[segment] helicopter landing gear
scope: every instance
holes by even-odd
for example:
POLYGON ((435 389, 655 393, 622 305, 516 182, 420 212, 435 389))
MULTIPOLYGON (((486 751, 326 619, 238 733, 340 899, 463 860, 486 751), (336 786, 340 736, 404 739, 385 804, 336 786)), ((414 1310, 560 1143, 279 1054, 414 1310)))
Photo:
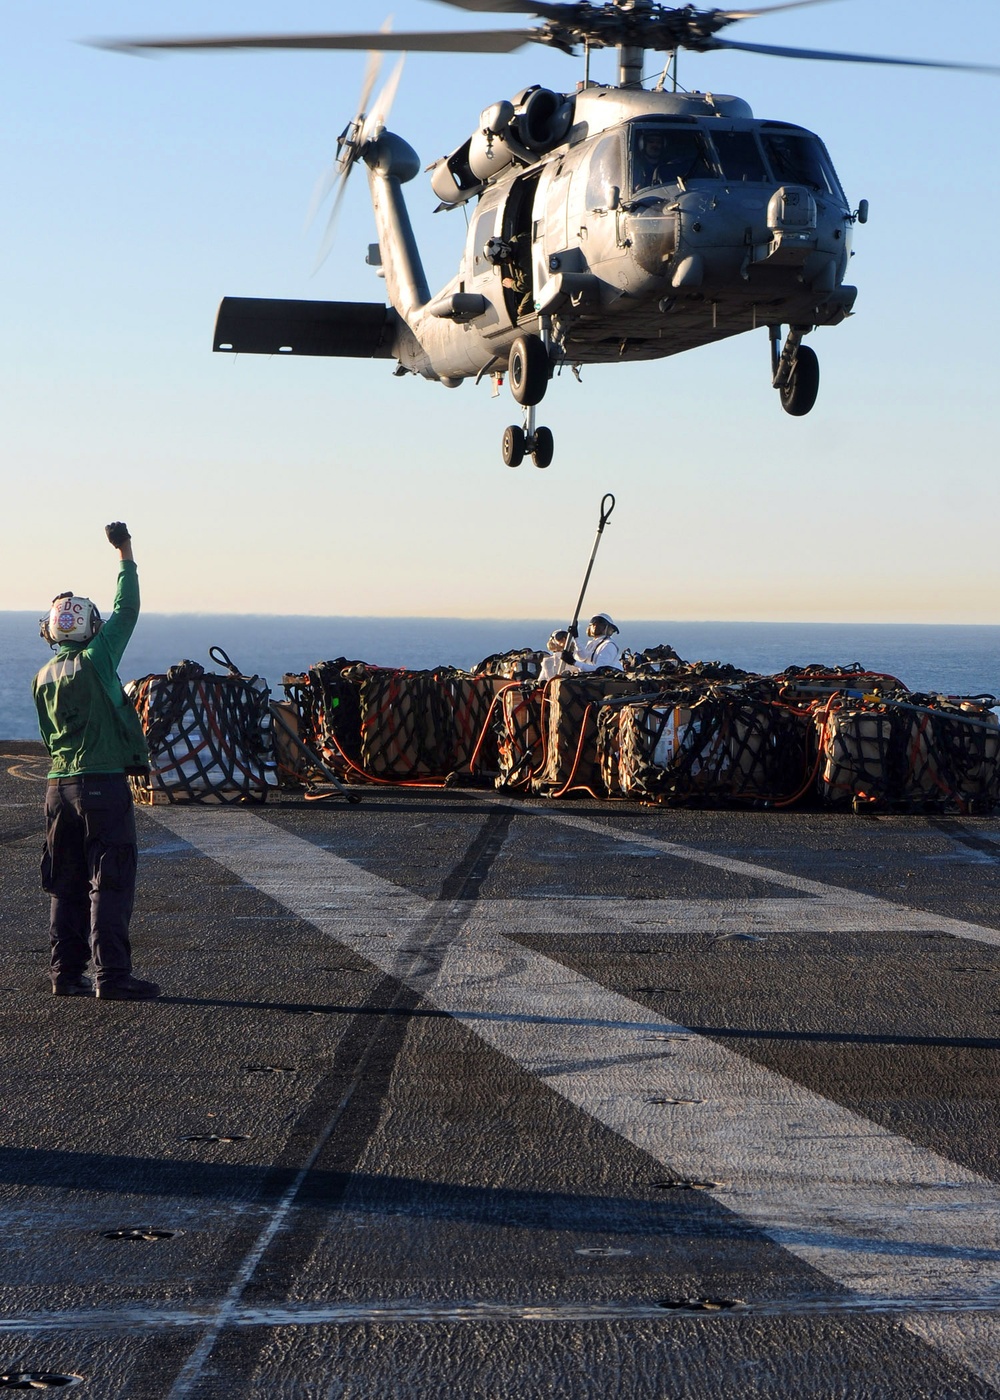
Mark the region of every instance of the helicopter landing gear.
POLYGON ((540 403, 546 391, 550 375, 550 362, 548 349, 540 337, 533 335, 523 335, 516 339, 509 354, 508 373, 512 393, 516 402, 525 407, 533 406, 540 403))
POLYGON ((534 405, 525 409, 524 426, 510 425, 504 431, 502 442, 502 455, 505 465, 515 467, 520 465, 526 455, 531 455, 536 468, 547 468, 551 463, 554 452, 554 440, 551 430, 543 426, 535 426, 534 405))
POLYGON ((511 425, 504 429, 502 444, 502 455, 504 464, 510 467, 518 467, 523 460, 525 454, 526 436, 523 429, 516 425, 511 425))
POLYGON ((810 347, 802 344, 802 336, 813 328, 809 326, 790 326, 784 345, 779 354, 778 345, 781 327, 772 325, 768 328, 770 333, 773 386, 778 389, 782 408, 792 416, 803 416, 809 413, 815 404, 818 395, 820 376, 818 357, 810 347))

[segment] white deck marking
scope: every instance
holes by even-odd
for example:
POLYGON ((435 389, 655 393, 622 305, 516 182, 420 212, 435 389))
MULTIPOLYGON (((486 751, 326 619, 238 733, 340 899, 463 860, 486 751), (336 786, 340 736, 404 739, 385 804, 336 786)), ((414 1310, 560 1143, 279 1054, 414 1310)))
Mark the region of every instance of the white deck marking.
MULTIPOLYGON (((737 875, 761 880, 836 903, 839 915, 866 909, 889 918, 898 917, 902 910, 914 920, 903 925, 894 923, 891 928, 924 929, 953 933, 958 937, 1000 946, 1000 929, 924 911, 913 911, 906 906, 838 886, 793 875, 784 871, 626 830, 618 831, 595 820, 547 810, 540 814, 542 819, 617 841, 737 875)), ((524 813, 526 808, 512 799, 495 799, 496 802, 524 813)))
POLYGON ((830 898, 668 899, 635 899, 601 896, 547 898, 491 899, 484 904, 497 929, 516 930, 523 928, 533 933, 564 931, 567 923, 566 902, 572 907, 572 920, 594 932, 602 928, 643 932, 670 929, 721 936, 730 933, 757 934, 831 932, 838 933, 940 930, 939 917, 878 901, 864 905, 842 904, 830 898))
MULTIPOLYGON (((903 1314, 905 1324, 954 1360, 1000 1388, 1000 1186, 699 1035, 497 933, 489 902, 426 901, 247 812, 173 808, 150 813, 157 821, 285 907, 410 986, 566 1099, 662 1164, 667 1178, 713 1183, 709 1194, 804 1262, 863 1299, 927 1299, 930 1309, 947 1300, 994 1299, 997 1313, 903 1314), (432 933, 422 950, 413 943, 417 923, 428 914, 461 913, 468 912, 456 937, 432 933), (671 1097, 701 1102, 672 1105, 653 1101, 671 1097)), ((832 919, 877 906, 894 928, 926 917, 939 929, 943 921, 864 896, 777 873, 777 882, 821 895, 832 919)), ((561 914, 560 928, 571 931, 597 900, 516 901, 525 919, 533 906, 540 920, 561 914)), ((710 856, 704 863, 772 878, 759 868, 710 856)), ((673 845, 668 853, 691 859, 704 854, 673 845)))

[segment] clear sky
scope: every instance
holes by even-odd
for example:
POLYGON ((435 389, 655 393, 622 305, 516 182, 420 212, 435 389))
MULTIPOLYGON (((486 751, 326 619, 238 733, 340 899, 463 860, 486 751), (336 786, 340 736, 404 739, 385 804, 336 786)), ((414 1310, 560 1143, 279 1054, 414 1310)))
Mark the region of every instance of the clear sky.
MULTIPOLYGON (((999 78, 727 55, 681 55, 684 85, 744 96, 758 115, 795 121, 821 133, 852 201, 869 198, 872 218, 855 232, 857 316, 812 337, 823 371, 818 407, 804 420, 785 416, 771 387, 764 330, 648 366, 585 368, 582 387, 566 375, 551 386, 539 417, 555 431, 557 457, 548 471, 504 468, 498 452, 503 426, 520 419, 509 393, 392 378, 392 363, 212 355, 210 334, 222 294, 378 300, 385 288, 363 261, 375 233, 362 170, 352 181, 332 258, 313 276, 322 227, 304 228, 311 195, 357 102, 365 55, 280 53, 128 58, 80 45, 86 37, 378 28, 390 7, 396 30, 516 26, 517 18, 471 16, 428 0, 386 0, 386 9, 331 0, 144 0, 7 0, 0 71, 3 191, 0 429, 3 479, 0 609, 39 608, 70 585, 107 605, 113 566, 102 523, 125 517, 134 533, 147 609, 164 611, 552 617, 573 606, 605 490, 617 495, 591 594, 618 617, 998 622, 997 323, 1000 310, 999 78)), ((836 0, 737 26, 747 41, 1000 63, 1000 3, 981 0, 836 0)), ((428 163, 466 139, 484 106, 533 82, 572 90, 582 63, 538 47, 507 57, 410 56, 390 122, 428 163)), ((406 190, 432 287, 453 273, 466 233, 462 211, 435 215, 426 175, 406 190)), ((611 79, 613 54, 595 57, 593 77, 611 79)))

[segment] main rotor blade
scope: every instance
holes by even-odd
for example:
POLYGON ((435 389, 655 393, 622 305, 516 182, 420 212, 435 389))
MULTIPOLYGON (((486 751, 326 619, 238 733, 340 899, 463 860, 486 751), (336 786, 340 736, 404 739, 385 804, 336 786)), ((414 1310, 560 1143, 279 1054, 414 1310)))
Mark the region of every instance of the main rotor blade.
POLYGON ((703 45, 705 50, 730 49, 783 57, 816 60, 953 70, 1000 75, 1000 67, 957 62, 911 59, 755 44, 717 38, 703 45))
POLYGON ((95 46, 113 51, 135 53, 148 51, 256 49, 283 50, 376 50, 390 52, 459 52, 504 54, 514 52, 528 43, 538 40, 538 34, 530 29, 471 32, 268 35, 264 36, 228 36, 209 38, 140 39, 109 41, 94 41, 95 46))
POLYGON ((743 20, 766 15, 771 13, 823 3, 831 3, 831 0, 783 0, 785 2, 753 9, 737 10, 729 10, 721 12, 725 19, 732 21, 743 20))
POLYGON ((563 4, 547 3, 547 0, 536 0, 536 4, 528 0, 437 0, 442 3, 471 12, 532 14, 544 18, 566 16, 567 6, 563 4))

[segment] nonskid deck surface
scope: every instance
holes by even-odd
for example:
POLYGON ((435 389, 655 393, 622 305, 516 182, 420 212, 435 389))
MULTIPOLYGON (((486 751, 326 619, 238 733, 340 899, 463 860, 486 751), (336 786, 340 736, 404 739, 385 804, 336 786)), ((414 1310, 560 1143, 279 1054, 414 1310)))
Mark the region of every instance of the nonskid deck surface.
POLYGON ((140 891, 134 931, 136 969, 166 989, 155 1006, 51 998, 45 977, 46 911, 37 883, 43 763, 34 745, 0 744, 0 842, 6 970, 0 979, 4 1124, 0 1156, 0 1372, 83 1378, 71 1393, 108 1400, 246 1397, 788 1397, 980 1397, 1000 1395, 1000 988, 1000 824, 996 820, 651 810, 629 805, 508 800, 487 792, 366 792, 360 807, 283 799, 258 809, 163 808, 140 813, 140 891))

